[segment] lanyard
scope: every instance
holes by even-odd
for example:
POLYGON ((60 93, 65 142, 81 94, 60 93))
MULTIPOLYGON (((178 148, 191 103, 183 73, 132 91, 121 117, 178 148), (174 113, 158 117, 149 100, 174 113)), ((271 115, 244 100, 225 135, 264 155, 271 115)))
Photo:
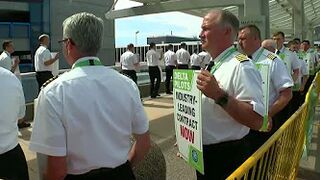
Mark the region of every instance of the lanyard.
POLYGON ((280 58, 280 59, 284 61, 285 57, 286 56, 284 52, 282 52, 279 50, 277 50, 281 53, 278 53, 278 55, 280 58))
POLYGON ((102 64, 99 60, 93 59, 88 59, 90 60, 86 60, 84 61, 78 62, 75 64, 74 65, 72 68, 73 69, 78 67, 91 66, 102 66, 102 64))
POLYGON ((252 59, 254 64, 258 63, 259 59, 262 54, 264 49, 263 48, 261 49, 260 50, 257 55, 255 59, 252 59))
POLYGON ((230 55, 236 51, 236 49, 234 48, 232 48, 224 54, 221 58, 221 60, 220 58, 216 64, 215 64, 210 72, 211 74, 215 74, 214 73, 223 63, 230 55))

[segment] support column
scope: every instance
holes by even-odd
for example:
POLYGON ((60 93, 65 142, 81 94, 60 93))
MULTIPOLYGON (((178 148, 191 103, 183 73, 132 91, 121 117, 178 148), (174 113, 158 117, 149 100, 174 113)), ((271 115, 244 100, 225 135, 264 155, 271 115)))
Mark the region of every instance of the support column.
POLYGON ((244 0, 244 17, 240 19, 240 21, 241 25, 252 24, 254 24, 258 26, 261 32, 261 37, 262 39, 269 38, 270 36, 270 30, 269 11, 269 1, 261 0, 244 0))
POLYGON ((238 17, 239 19, 243 19, 244 17, 244 5, 240 5, 239 7, 238 5, 238 17))
POLYGON ((304 5, 303 1, 299 0, 291 0, 291 1, 293 16, 292 20, 294 36, 296 38, 304 39, 306 36, 306 28, 302 28, 305 27, 305 22, 304 9, 304 5), (292 4, 293 3, 295 4, 292 4))
POLYGON ((313 47, 314 35, 314 28, 312 26, 308 26, 306 35, 306 39, 310 41, 310 42, 313 47))

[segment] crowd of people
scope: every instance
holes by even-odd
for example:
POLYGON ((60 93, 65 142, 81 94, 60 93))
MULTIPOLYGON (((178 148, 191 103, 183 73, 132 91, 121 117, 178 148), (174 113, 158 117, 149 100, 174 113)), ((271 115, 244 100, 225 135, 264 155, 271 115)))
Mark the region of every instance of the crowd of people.
MULTIPOLYGON (((29 148, 37 153, 41 172, 40 176, 46 179, 58 180, 89 179, 135 179, 132 169, 141 161, 150 149, 149 124, 140 99, 140 94, 137 85, 136 67, 139 66, 139 60, 133 51, 133 44, 129 44, 120 61, 123 75, 112 69, 103 65, 97 55, 101 47, 103 36, 103 20, 90 13, 79 13, 66 18, 62 25, 63 33, 61 43, 63 55, 72 69, 56 78, 52 78, 52 64, 58 59, 59 54, 52 57, 48 49, 49 36, 44 34, 39 37, 40 45, 35 55, 36 76, 40 89, 37 106, 34 116, 34 123, 29 148), (130 142, 133 134, 134 142, 130 142)), ((223 10, 212 10, 203 19, 200 36, 203 52, 198 54, 196 49, 190 57, 185 43, 181 43, 180 49, 175 53, 171 44, 167 46, 167 51, 164 55, 166 76, 166 94, 173 94, 170 87, 173 69, 189 69, 201 70, 196 81, 197 87, 202 93, 202 132, 204 167, 204 174, 196 172, 197 180, 224 179, 240 165, 274 133, 303 102, 305 94, 317 71, 319 56, 307 40, 294 39, 288 43, 288 48, 284 47, 285 35, 282 31, 274 33, 271 39, 262 40, 259 28, 254 25, 247 25, 240 28, 238 18, 230 12, 223 10), (268 65, 270 76, 267 113, 263 100, 262 72, 258 70, 261 65, 268 65), (268 131, 261 131, 266 113, 268 117, 268 131), (212 69, 205 68, 209 63, 213 65, 212 69), (236 40, 238 46, 233 45, 236 40)), ((18 128, 17 121, 25 116, 24 97, 21 82, 12 72, 17 67, 18 59, 12 60, 9 54, 13 52, 13 47, 7 48, 13 42, 4 42, 4 54, 0 56, 0 63, 5 64, 5 68, 0 68, 0 97, 0 119, 3 124, 0 129, 0 178, 19 179, 28 179, 27 163, 17 137, 18 128)), ((150 49, 146 54, 150 80, 150 98, 159 97, 160 75, 159 61, 163 57, 156 51, 156 44, 150 42, 150 49)))

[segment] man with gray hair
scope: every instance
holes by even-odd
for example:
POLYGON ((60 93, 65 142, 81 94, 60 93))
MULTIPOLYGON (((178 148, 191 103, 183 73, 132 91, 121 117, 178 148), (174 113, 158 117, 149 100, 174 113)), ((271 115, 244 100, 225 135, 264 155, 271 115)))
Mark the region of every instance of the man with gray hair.
POLYGON ((263 109, 262 80, 259 73, 252 62, 244 55, 240 53, 234 48, 233 43, 237 35, 239 27, 239 22, 236 16, 229 12, 224 10, 215 10, 210 12, 205 16, 201 27, 202 29, 200 36, 202 44, 202 48, 208 51, 212 58, 206 70, 202 70, 197 78, 197 87, 203 93, 202 98, 202 127, 204 170, 204 176, 197 171, 197 180, 225 179, 240 165, 244 162, 249 153, 249 149, 244 139, 251 129, 259 130, 262 126, 263 116, 263 109), (212 69, 210 67, 214 63, 212 69))
POLYGON ((271 52, 275 53, 276 49, 276 42, 272 39, 264 39, 266 40, 262 41, 261 46, 271 52))
POLYGON ((87 13, 78 13, 67 18, 63 23, 63 38, 61 42, 65 58, 72 68, 69 72, 63 74, 45 86, 40 93, 38 99, 38 105, 35 114, 35 122, 30 144, 30 149, 47 156, 45 171, 42 176, 46 179, 58 180, 87 179, 135 179, 131 168, 144 158, 150 147, 150 139, 148 131, 148 122, 141 102, 137 85, 129 78, 108 67, 103 66, 97 55, 102 45, 103 31, 103 21, 94 15, 87 13), (135 141, 132 147, 130 139, 133 133, 135 141))
POLYGON ((36 73, 36 77, 38 84, 38 90, 40 91, 41 88, 44 83, 48 80, 53 77, 52 70, 53 70, 53 66, 52 64, 58 59, 59 55, 59 53, 56 54, 55 57, 51 57, 51 54, 48 48, 50 43, 49 36, 46 34, 41 34, 38 39, 40 44, 39 48, 36 51, 34 57, 35 69, 36 73))

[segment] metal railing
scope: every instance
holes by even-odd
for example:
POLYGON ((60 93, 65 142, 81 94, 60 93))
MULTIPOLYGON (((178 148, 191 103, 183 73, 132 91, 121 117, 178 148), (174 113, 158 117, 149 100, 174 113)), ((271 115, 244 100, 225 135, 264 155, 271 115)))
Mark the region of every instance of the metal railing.
POLYGON ((269 140, 265 143, 226 179, 234 180, 235 179, 277 179, 281 180, 294 179, 297 175, 300 161, 303 152, 303 148, 307 146, 307 133, 311 127, 307 125, 314 119, 310 119, 310 113, 314 113, 313 109, 314 109, 318 100, 320 88, 320 75, 318 72, 312 84, 309 88, 304 104, 275 132, 269 140))

